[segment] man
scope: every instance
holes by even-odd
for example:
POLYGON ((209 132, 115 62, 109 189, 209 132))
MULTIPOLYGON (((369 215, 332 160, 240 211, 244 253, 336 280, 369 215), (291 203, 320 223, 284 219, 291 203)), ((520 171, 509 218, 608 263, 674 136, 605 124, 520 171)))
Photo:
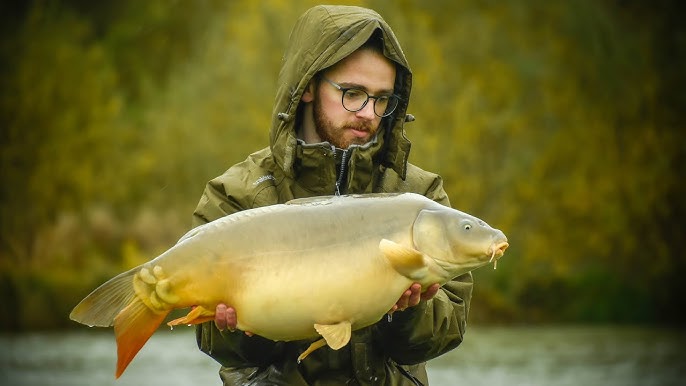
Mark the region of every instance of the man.
MULTIPOLYGON (((292 199, 322 195, 385 192, 416 192, 449 206, 440 176, 422 170, 407 162, 410 145, 403 130, 411 86, 411 72, 399 44, 389 26, 376 12, 364 8, 341 6, 316 6, 299 18, 292 32, 283 61, 270 135, 270 147, 257 152, 209 182, 194 214, 195 226, 241 210, 285 202, 292 199)), ((310 341, 276 342, 245 332, 234 331, 239 314, 229 305, 219 304, 216 319, 197 327, 197 338, 200 349, 222 364, 220 375, 225 385, 428 385, 425 362, 454 348, 462 342, 471 297, 472 277, 466 274, 440 288, 436 284, 422 294, 417 283, 408 289, 385 318, 374 325, 353 332, 350 343, 337 351, 326 346, 313 352, 299 365, 296 358, 310 345, 310 341)))

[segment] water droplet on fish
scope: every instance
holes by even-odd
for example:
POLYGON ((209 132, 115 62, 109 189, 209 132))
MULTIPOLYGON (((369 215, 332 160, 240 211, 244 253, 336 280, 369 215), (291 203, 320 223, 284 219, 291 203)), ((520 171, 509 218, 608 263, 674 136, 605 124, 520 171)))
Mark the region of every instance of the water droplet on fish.
POLYGON ((193 325, 191 324, 186 325, 189 327, 190 327, 193 325))
POLYGON ((173 326, 170 326, 170 330, 173 330, 173 326))
POLYGON ((93 328, 91 327, 95 327, 92 325, 88 325, 88 327, 93 328))

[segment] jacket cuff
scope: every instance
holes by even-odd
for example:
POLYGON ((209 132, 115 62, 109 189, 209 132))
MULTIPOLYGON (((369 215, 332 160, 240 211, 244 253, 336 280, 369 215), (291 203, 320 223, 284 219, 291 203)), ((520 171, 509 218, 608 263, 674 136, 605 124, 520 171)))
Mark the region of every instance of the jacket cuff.
POLYGON ((415 307, 410 307, 403 311, 396 311, 387 319, 389 327, 397 334, 401 334, 415 330, 417 322, 423 318, 431 306, 432 300, 422 300, 415 307))

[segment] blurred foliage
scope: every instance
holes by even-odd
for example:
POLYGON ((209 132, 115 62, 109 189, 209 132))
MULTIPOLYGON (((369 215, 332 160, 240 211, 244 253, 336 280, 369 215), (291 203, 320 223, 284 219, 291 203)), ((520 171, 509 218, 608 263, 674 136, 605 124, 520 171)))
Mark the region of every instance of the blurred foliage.
MULTIPOLYGON (((684 174, 686 143, 684 136, 686 31, 678 17, 678 1, 464 1, 348 1, 378 10, 393 27, 415 72, 410 110, 418 119, 405 127, 413 143, 412 162, 442 175, 454 206, 487 220, 507 233, 512 245, 496 270, 478 269, 471 319, 478 322, 681 322, 686 287, 678 276, 686 267, 686 258, 680 244, 685 233, 684 174)), ((281 57, 293 23, 314 1, 132 1, 35 0, 3 3, 0 49, 0 161, 0 276, 1 329, 44 328, 71 325, 66 314, 84 295, 106 279, 163 251, 188 229, 191 215, 206 181, 266 144, 281 57)))

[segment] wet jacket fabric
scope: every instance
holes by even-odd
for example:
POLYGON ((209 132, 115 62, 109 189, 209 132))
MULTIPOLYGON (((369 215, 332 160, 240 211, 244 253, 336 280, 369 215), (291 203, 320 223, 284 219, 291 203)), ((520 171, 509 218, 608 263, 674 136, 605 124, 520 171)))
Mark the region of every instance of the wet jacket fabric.
MULTIPOLYGON (((341 6, 317 6, 306 12, 295 24, 282 64, 270 135, 270 146, 254 153, 207 184, 193 217, 196 226, 242 210, 285 202, 292 199, 340 193, 416 192, 448 206, 449 202, 438 175, 424 171, 408 162, 410 143, 405 136, 404 126, 411 87, 411 71, 397 40, 390 28, 376 12, 364 8, 341 6), (383 37, 385 56, 397 64, 395 92, 403 98, 393 115, 383 119, 377 136, 365 145, 354 145, 346 150, 336 149, 327 143, 307 144, 297 139, 296 128, 300 99, 308 83, 317 72, 331 66, 357 49, 375 32, 383 37)), ((472 288, 472 275, 465 274, 444 285, 434 298, 384 319, 373 325, 353 332, 350 343, 336 351, 326 346, 315 351, 298 365, 296 359, 313 341, 276 342, 257 336, 249 337, 241 332, 219 331, 211 321, 196 327, 198 347, 221 364, 220 376, 225 385, 428 385, 425 362, 458 346, 463 340, 472 288)))

